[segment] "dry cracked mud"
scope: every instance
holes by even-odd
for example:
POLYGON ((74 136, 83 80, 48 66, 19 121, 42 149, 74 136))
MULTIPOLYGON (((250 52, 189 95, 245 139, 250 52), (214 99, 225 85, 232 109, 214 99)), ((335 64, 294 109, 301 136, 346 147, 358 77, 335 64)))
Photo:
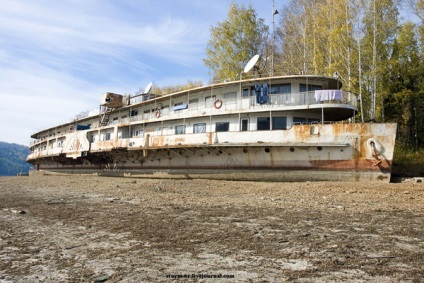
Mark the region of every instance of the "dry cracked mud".
POLYGON ((395 184, 324 182, 282 183, 221 181, 215 180, 175 180, 116 178, 89 176, 50 176, 36 175, 27 177, 0 177, 0 282, 284 282, 424 282, 424 184, 415 182, 395 184))

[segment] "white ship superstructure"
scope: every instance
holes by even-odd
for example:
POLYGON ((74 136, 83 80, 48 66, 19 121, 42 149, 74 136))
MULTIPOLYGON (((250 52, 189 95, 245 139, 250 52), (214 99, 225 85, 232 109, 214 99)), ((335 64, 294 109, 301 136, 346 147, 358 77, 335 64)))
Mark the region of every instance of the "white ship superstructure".
POLYGON ((357 112, 357 95, 341 90, 341 81, 335 77, 297 75, 287 76, 260 77, 211 85, 159 96, 148 91, 132 97, 107 92, 101 96, 101 109, 100 114, 83 118, 34 133, 27 161, 36 166, 38 170, 46 170, 51 172, 149 177, 192 178, 215 178, 219 179, 287 181, 302 180, 354 180, 389 181, 396 133, 396 124, 355 123, 354 118, 357 112))

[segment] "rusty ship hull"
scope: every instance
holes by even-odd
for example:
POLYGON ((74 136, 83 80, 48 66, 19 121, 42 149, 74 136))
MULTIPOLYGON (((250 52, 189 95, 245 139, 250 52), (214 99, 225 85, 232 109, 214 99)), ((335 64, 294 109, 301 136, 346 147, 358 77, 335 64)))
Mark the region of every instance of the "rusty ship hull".
POLYGON ((396 124, 378 123, 356 123, 358 95, 342 90, 342 82, 336 77, 304 75, 257 77, 249 76, 236 81, 223 82, 163 95, 152 94, 149 89, 133 97, 112 93, 101 94, 99 110, 95 113, 33 133, 27 161, 43 172, 163 178, 207 178, 233 180, 300 181, 328 180, 389 182, 390 178, 396 134, 396 124))
POLYGON ((262 131, 260 137, 251 132, 234 132, 200 133, 188 135, 146 136, 142 138, 117 139, 108 141, 88 142, 86 131, 69 134, 68 143, 61 152, 53 149, 30 155, 27 160, 46 172, 80 174, 95 174, 107 176, 121 176, 159 178, 195 178, 237 180, 300 181, 322 181, 326 180, 343 181, 365 181, 388 182, 390 178, 397 124, 359 123, 340 123, 334 124, 294 125, 289 129, 276 131, 262 131))

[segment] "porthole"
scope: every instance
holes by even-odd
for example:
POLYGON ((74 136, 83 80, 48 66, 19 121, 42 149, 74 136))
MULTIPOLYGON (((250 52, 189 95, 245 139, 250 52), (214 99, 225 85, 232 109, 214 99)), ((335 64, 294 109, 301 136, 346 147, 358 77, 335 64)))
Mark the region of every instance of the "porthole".
POLYGON ((243 150, 243 153, 247 153, 248 151, 245 147, 243 150))
POLYGON ((270 148, 267 147, 264 149, 266 153, 269 153, 270 152, 270 148))
POLYGON ((294 152, 295 150, 292 146, 290 149, 290 152, 294 152))
POLYGON ((318 146, 317 148, 319 152, 320 151, 322 150, 322 146, 318 146))

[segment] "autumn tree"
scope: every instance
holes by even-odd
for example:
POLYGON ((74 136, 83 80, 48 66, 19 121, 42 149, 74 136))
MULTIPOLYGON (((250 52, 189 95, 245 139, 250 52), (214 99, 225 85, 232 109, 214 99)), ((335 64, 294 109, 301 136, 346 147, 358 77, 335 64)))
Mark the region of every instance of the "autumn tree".
POLYGON ((160 86, 156 86, 154 85, 152 89, 152 93, 160 95, 164 95, 181 91, 203 86, 203 82, 201 81, 195 81, 189 80, 184 84, 179 84, 160 86))
POLYGON ((416 149, 424 145, 424 0, 405 0, 410 10, 420 21, 415 25, 410 23, 399 25, 398 16, 398 6, 401 1, 393 0, 292 0, 281 11, 281 20, 277 30, 279 51, 276 68, 278 73, 287 74, 296 74, 300 73, 322 75, 339 75, 343 83, 343 89, 359 94, 362 121, 373 120, 384 122, 399 122, 400 140, 416 149))
POLYGON ((398 25, 398 8, 392 0, 367 0, 364 11, 364 35, 362 39, 362 54, 363 62, 362 67, 363 71, 362 80, 364 83, 364 90, 369 94, 363 96, 364 102, 368 109, 367 113, 369 120, 382 120, 382 104, 383 98, 380 94, 384 83, 382 79, 382 75, 388 65, 390 50, 394 39, 397 33, 398 25))
POLYGON ((280 40, 281 48, 280 60, 281 64, 280 69, 283 73, 292 74, 301 72, 306 74, 327 75, 340 74, 347 85, 350 85, 350 79, 352 75, 354 57, 352 55, 354 51, 354 47, 353 18, 349 1, 329 0, 302 0, 300 1, 291 1, 289 5, 283 9, 280 26, 278 30, 278 35, 280 40))
POLYGON ((219 23, 216 27, 212 27, 210 31, 211 36, 206 49, 206 57, 203 61, 212 76, 213 80, 222 80, 236 77, 242 70, 247 61, 256 54, 260 54, 264 55, 266 44, 269 34, 269 27, 264 24, 264 20, 258 17, 256 12, 251 5, 247 8, 243 5, 239 6, 233 2, 229 9, 227 19, 219 23))
POLYGON ((281 52, 276 54, 277 59, 275 68, 278 73, 289 74, 308 73, 308 69, 310 65, 310 59, 309 50, 306 43, 307 39, 307 29, 308 17, 307 13, 311 9, 307 8, 311 5, 311 1, 307 0, 302 0, 298 1, 292 1, 281 10, 280 26, 277 29, 277 45, 280 45, 281 52))

